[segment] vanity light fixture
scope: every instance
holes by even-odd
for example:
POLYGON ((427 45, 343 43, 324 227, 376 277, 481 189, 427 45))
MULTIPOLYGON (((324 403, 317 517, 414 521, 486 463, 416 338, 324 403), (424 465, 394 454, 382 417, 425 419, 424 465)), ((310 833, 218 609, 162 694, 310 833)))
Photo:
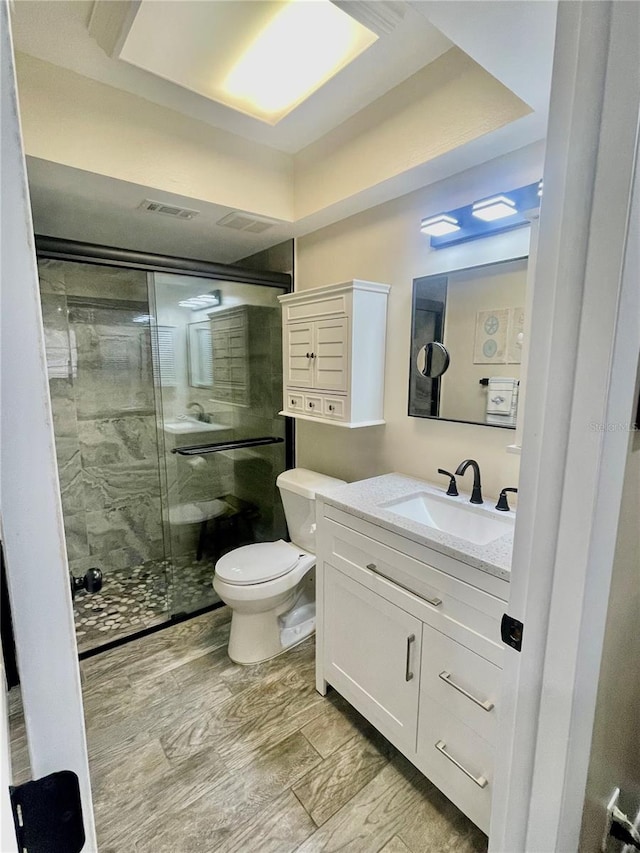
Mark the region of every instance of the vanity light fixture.
POLYGON ((491 222, 511 216, 516 215, 518 211, 514 201, 505 196, 501 195, 473 203, 472 215, 486 222, 491 222))
POLYGON ((207 294, 204 294, 179 301, 178 304, 181 307, 188 308, 195 311, 219 306, 222 302, 220 289, 207 294))
POLYGON ((424 233, 429 235, 438 237, 453 233, 460 230, 458 220, 446 214, 440 214, 436 216, 422 220, 420 230, 424 233))
POLYGON ((543 181, 541 178, 538 185, 538 189, 537 193, 538 197, 542 197, 543 193, 543 181))

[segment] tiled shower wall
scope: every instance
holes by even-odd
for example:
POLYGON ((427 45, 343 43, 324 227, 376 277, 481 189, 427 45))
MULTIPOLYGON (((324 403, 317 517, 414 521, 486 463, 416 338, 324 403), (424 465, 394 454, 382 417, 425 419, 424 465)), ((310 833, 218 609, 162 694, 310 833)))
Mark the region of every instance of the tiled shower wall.
POLYGON ((149 314, 146 272, 51 260, 39 261, 42 308, 48 354, 54 426, 68 555, 72 572, 79 575, 94 564, 106 572, 164 557, 158 448, 149 324, 133 320, 149 314))

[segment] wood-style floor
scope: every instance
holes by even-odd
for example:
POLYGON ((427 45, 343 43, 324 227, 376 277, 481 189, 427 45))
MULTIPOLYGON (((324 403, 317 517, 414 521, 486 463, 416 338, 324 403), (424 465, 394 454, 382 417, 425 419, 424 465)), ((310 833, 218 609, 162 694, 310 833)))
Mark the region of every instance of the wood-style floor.
MULTIPOLYGON (((352 853, 485 853, 487 838, 334 691, 322 698, 314 689, 314 647, 312 639, 267 664, 244 668, 231 663, 226 653, 230 614, 226 607, 81 662, 93 793, 100 853, 307 853, 345 851, 352 853)), ((16 746, 19 755, 24 733, 16 723, 16 746)))

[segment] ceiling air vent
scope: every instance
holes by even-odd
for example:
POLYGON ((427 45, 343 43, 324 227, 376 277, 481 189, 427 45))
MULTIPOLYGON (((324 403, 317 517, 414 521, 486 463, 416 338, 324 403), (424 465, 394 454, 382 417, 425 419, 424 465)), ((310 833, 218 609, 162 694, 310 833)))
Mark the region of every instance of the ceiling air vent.
POLYGON ((262 233, 277 224, 279 221, 242 212, 233 212, 218 220, 216 224, 237 230, 253 233, 262 233))
POLYGON ((177 218, 189 220, 198 215, 199 211, 166 204, 161 202, 146 199, 139 205, 140 209, 177 218))

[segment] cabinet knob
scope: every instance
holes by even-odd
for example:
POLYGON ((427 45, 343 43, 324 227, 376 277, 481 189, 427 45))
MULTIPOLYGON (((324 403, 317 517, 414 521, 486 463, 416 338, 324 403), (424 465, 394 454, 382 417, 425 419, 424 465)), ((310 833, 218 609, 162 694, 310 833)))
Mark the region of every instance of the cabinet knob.
POLYGON ((333 412, 335 410, 335 406, 330 404, 328 407, 329 411, 333 412))
POLYGON ((314 406, 315 405, 311 402, 307 405, 309 405, 309 408, 313 408, 314 406))
POLYGON ((316 356, 315 353, 311 352, 310 357, 311 359, 315 359, 316 356))
POLYGON ((308 351, 306 354, 306 358, 308 359, 311 358, 311 355, 308 351))
POLYGON ((294 405, 295 407, 296 403, 294 399, 291 399, 290 403, 293 407, 294 405))

